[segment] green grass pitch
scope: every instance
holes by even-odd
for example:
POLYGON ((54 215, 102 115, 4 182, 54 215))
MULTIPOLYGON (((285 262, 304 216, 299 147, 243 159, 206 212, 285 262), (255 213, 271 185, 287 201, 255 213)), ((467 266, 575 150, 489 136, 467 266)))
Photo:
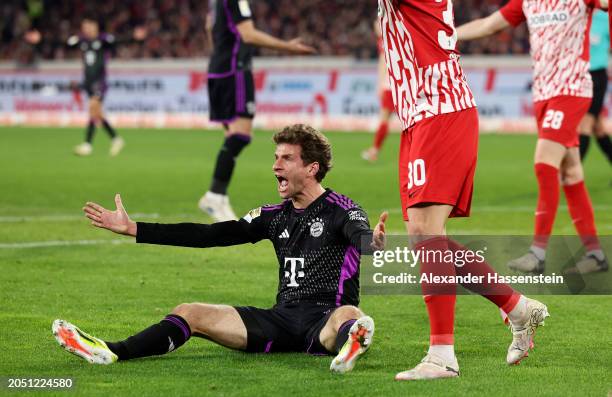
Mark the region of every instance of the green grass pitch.
MULTIPOLYGON (((538 333, 535 352, 518 367, 507 367, 504 356, 512 335, 501 323, 497 309, 482 297, 458 296, 456 315, 456 347, 462 374, 459 379, 410 383, 393 382, 394 373, 416 365, 427 349, 428 325, 424 303, 419 296, 362 296, 362 309, 374 317, 378 328, 373 347, 350 374, 338 377, 328 372, 330 358, 293 354, 251 355, 233 351, 196 338, 171 355, 104 366, 92 366, 59 349, 49 328, 54 318, 68 319, 94 335, 111 340, 123 338, 159 320, 178 303, 196 301, 270 307, 275 297, 277 266, 270 243, 203 250, 116 243, 130 240, 92 227, 81 216, 81 208, 87 199, 112 207, 114 193, 120 192, 128 212, 141 220, 209 222, 195 205, 207 187, 217 151, 222 141, 222 133, 161 130, 125 130, 126 148, 118 158, 108 157, 108 138, 98 131, 93 156, 81 159, 71 154, 72 146, 81 141, 82 129, 0 128, 0 338, 1 344, 0 377, 74 377, 74 395, 197 395, 254 396, 456 395, 609 395, 612 390, 610 312, 612 300, 609 296, 544 296, 552 316, 538 333), (78 241, 92 241, 98 244, 78 245, 78 241), (53 242, 46 248, 39 242, 53 242)), ((531 234, 536 193, 532 162, 535 136, 485 135, 481 136, 472 218, 451 220, 448 231, 478 234, 531 234)), ((388 229, 402 232, 397 181, 396 150, 400 136, 391 134, 378 164, 363 163, 358 153, 372 141, 368 133, 328 133, 334 149, 334 167, 324 184, 358 201, 374 221, 384 208, 391 212, 388 229)), ((270 132, 257 132, 254 143, 241 155, 229 193, 238 215, 262 204, 279 202, 272 173, 273 149, 270 132)), ((586 159, 586 173, 600 234, 612 235, 612 195, 610 167, 594 146, 586 159)), ((563 199, 553 233, 574 234, 563 199)))

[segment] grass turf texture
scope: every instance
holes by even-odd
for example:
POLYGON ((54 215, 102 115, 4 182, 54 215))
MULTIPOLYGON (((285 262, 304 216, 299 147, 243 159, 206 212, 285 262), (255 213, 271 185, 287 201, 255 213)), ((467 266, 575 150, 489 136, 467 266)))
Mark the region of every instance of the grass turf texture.
MULTIPOLYGON (((459 295, 456 314, 456 347, 462 375, 457 379, 428 382, 402 383, 392 381, 396 372, 410 368, 424 356, 428 340, 428 323, 423 300, 417 296, 362 296, 362 308, 376 319, 377 331, 373 348, 346 377, 329 374, 330 358, 294 354, 250 355, 225 349, 207 341, 194 338, 187 345, 169 355, 106 366, 92 366, 60 349, 50 333, 51 320, 63 317, 96 336, 111 340, 121 339, 159 320, 178 303, 196 301, 270 307, 274 301, 278 267, 270 243, 203 250, 181 248, 110 244, 32 248, 0 248, 0 282, 2 358, 0 376, 74 377, 76 395, 138 395, 487 395, 604 395, 612 390, 609 365, 612 360, 609 314, 612 297, 543 296, 552 315, 536 338, 536 351, 518 367, 507 367, 504 356, 512 335, 501 325, 498 310, 485 299, 459 295)), ((70 153, 72 146, 81 140, 81 129, 2 128, 0 151, 0 244, 65 240, 129 240, 92 227, 80 217, 82 204, 89 199, 114 209, 113 194, 120 191, 128 212, 161 222, 210 220, 196 209, 197 200, 206 189, 222 137, 220 133, 162 130, 122 131, 128 145, 118 159, 107 156, 108 139, 99 131, 91 158, 78 158, 70 153)), ((537 187, 532 170, 534 136, 483 135, 481 139, 472 218, 451 220, 448 231, 478 234, 530 234, 537 187)), ((399 232, 403 229, 397 190, 396 149, 399 135, 391 135, 377 164, 363 163, 358 153, 372 141, 369 134, 329 133, 336 165, 324 183, 360 202, 374 222, 383 208, 392 211, 387 229, 399 232)), ((240 215, 261 204, 279 202, 271 170, 273 151, 270 132, 258 132, 253 144, 242 153, 230 191, 235 211, 240 215)), ((600 234, 612 234, 612 214, 609 167, 596 148, 591 148, 585 169, 600 234)), ((563 200, 553 232, 560 234, 574 234, 563 200)))

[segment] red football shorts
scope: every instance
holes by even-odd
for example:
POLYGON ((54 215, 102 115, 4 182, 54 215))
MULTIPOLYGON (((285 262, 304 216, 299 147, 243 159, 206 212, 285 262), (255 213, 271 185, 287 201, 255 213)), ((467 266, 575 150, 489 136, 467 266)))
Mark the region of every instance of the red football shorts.
POLYGON ((557 96, 547 100, 535 102, 534 107, 538 130, 538 137, 559 143, 566 147, 572 147, 579 146, 578 127, 581 120, 587 112, 590 106, 591 98, 587 98, 571 96, 557 96))
POLYGON ((381 108, 387 110, 391 112, 395 111, 392 94, 391 90, 384 90, 381 95, 380 98, 380 104, 381 108))
POLYGON ((475 107, 466 110, 434 116, 421 121, 402 133, 399 160, 399 173, 400 193, 404 220, 408 220, 407 208, 426 203, 435 203, 452 205, 454 207, 449 217, 469 217, 473 187, 473 181, 477 160, 478 134, 478 113, 475 107))

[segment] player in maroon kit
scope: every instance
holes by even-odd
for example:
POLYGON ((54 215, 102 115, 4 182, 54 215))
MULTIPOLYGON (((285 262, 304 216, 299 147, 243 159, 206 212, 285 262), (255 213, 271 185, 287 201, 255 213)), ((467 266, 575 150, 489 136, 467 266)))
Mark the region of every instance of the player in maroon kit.
POLYGON ((374 27, 377 36, 377 40, 379 55, 377 64, 378 74, 378 92, 380 101, 379 122, 372 146, 366 150, 362 152, 362 159, 372 162, 377 161, 379 152, 389 132, 389 122, 391 117, 394 112, 394 107, 392 93, 389 87, 389 78, 384 58, 384 52, 379 23, 375 20, 374 27))
POLYGON ((538 139, 535 155, 535 173, 538 180, 539 192, 535 218, 535 237, 528 253, 507 263, 511 269, 527 272, 543 273, 547 244, 548 244, 559 203, 560 183, 563 187, 571 218, 586 250, 585 256, 569 271, 585 273, 608 270, 608 264, 597 237, 593 208, 584 181, 584 176, 579 150, 578 125, 589 108, 593 92, 593 85, 589 70, 589 26, 594 8, 607 8, 609 0, 558 0, 536 1, 510 0, 503 8, 487 17, 473 21, 458 28, 458 37, 462 40, 469 40, 487 36, 507 27, 527 22, 530 35, 531 54, 534 66, 533 98, 538 128, 538 139))
MULTIPOLYGON (((400 189, 404 219, 415 250, 430 251, 466 251, 461 245, 445 237, 445 227, 448 217, 469 216, 477 154, 478 134, 478 116, 473 97, 458 61, 452 4, 450 0, 439 0, 427 2, 415 0, 379 0, 379 15, 387 65, 396 108, 403 127, 399 163, 400 189)), ((454 352, 454 309, 456 298, 453 284, 441 289, 439 284, 421 284, 430 322, 430 346, 427 356, 414 368, 396 375, 396 380, 434 379, 459 376, 459 368, 454 352)), ((507 364, 516 364, 526 356, 532 342, 534 332, 548 314, 546 306, 538 301, 524 297, 505 284, 491 285, 484 283, 463 285, 469 289, 484 296, 509 314, 513 338, 506 357, 507 364)), ((427 259, 421 261, 421 272, 448 275, 462 274, 483 275, 496 273, 486 262, 471 262, 461 267, 438 260, 435 255, 427 255, 427 259)))

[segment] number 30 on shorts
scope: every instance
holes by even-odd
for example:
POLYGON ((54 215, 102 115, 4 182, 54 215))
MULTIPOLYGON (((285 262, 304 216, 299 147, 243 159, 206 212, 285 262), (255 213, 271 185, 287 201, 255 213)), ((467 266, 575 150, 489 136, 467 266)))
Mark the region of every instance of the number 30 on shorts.
POLYGON ((417 159, 412 162, 408 162, 408 184, 407 188, 410 189, 414 186, 421 186, 425 184, 426 180, 425 163, 423 159, 417 159))
POLYGON ((561 128, 564 117, 564 113, 562 111, 552 110, 552 109, 547 111, 543 120, 542 124, 542 128, 548 128, 557 130, 561 128))

